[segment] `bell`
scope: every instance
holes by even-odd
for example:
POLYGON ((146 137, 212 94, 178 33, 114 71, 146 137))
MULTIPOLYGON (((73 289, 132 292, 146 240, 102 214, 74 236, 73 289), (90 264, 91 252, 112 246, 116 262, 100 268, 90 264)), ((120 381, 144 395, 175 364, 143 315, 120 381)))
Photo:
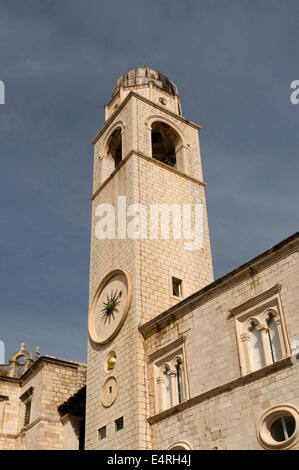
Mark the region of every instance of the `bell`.
POLYGON ((108 360, 108 368, 110 369, 114 369, 116 361, 116 357, 115 356, 111 356, 108 360))

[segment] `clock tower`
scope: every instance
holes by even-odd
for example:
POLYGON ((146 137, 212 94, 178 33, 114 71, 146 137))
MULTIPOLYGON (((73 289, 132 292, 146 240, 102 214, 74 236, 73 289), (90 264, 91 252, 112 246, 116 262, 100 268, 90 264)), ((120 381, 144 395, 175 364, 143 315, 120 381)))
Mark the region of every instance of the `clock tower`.
POLYGON ((177 88, 169 79, 157 71, 144 67, 134 69, 122 75, 116 82, 111 101, 105 107, 105 124, 94 139, 94 165, 91 238, 88 362, 86 408, 86 449, 151 449, 151 430, 148 422, 149 410, 148 361, 143 337, 139 327, 214 280, 205 199, 205 184, 203 180, 198 134, 199 126, 183 118, 177 88))

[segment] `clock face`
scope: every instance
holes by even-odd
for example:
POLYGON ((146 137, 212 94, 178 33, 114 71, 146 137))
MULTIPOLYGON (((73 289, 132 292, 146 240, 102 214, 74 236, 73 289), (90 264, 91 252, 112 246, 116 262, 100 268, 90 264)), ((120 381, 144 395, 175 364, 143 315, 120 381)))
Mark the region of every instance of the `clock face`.
POLYGON ((119 384, 118 379, 114 376, 110 376, 105 382, 102 387, 101 392, 101 400, 104 407, 107 408, 111 406, 116 400, 118 396, 119 390, 119 384))
POLYGON ((122 269, 116 269, 108 274, 101 282, 95 294, 91 307, 89 317, 89 333, 92 340, 97 343, 104 344, 111 340, 117 334, 125 320, 130 306, 132 291, 131 281, 128 273, 122 269))

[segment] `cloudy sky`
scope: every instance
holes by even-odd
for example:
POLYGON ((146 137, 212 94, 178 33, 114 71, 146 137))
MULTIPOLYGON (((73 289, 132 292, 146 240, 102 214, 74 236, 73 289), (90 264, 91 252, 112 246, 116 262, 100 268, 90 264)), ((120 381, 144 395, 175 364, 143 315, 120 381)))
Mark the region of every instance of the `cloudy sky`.
POLYGON ((185 117, 201 125, 200 137, 204 168, 215 274, 217 278, 298 230, 299 107, 290 103, 290 82, 299 78, 298 59, 299 30, 298 26, 299 4, 298 0, 127 0, 12 0, 0 0, 0 79, 6 84, 6 105, 0 105, 1 205, 0 268, 0 338, 6 342, 6 360, 23 340, 30 351, 38 344, 42 353, 84 361, 86 354, 91 193, 93 152, 91 140, 104 123, 104 106, 110 99, 115 80, 125 71, 145 64, 166 74, 178 87, 185 117))

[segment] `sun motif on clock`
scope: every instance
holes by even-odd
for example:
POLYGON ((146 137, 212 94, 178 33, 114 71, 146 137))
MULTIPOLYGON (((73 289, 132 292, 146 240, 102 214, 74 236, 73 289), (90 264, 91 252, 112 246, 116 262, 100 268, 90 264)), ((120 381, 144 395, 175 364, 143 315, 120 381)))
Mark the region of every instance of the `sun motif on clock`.
POLYGON ((100 344, 104 344, 110 341, 120 330, 126 318, 130 306, 132 293, 132 284, 129 274, 123 269, 118 268, 112 271, 103 278, 95 293, 90 309, 88 325, 90 338, 95 342, 100 344))
POLYGON ((107 297, 107 301, 103 302, 104 308, 102 308, 101 312, 103 313, 102 317, 104 320, 104 322, 109 321, 109 323, 111 319, 115 319, 114 313, 118 312, 117 306, 118 307, 120 303, 120 299, 122 295, 121 289, 118 293, 117 291, 111 293, 110 298, 108 294, 107 297))

